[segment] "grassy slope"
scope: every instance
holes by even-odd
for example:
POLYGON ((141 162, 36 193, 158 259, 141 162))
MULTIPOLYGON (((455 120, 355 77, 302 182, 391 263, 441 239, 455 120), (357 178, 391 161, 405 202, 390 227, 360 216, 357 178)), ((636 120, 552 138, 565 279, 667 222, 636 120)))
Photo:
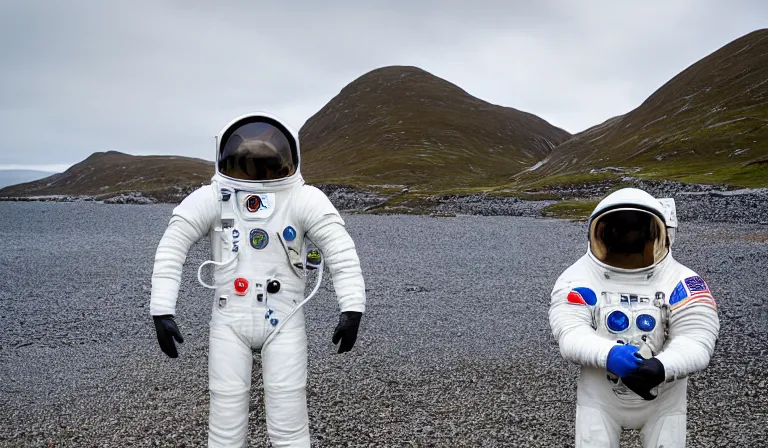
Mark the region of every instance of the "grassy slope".
MULTIPOLYGON (((552 185, 569 185, 616 180, 623 175, 610 172, 590 174, 591 168, 620 167, 632 176, 706 183, 728 183, 734 186, 768 187, 768 30, 760 30, 742 37, 696 63, 665 84, 636 109, 574 136, 553 151, 550 147, 567 138, 569 134, 532 115, 509 108, 497 107, 471 96, 453 84, 412 67, 388 67, 368 73, 348 86, 302 127, 303 169, 308 180, 377 187, 385 195, 400 192, 392 184, 418 186, 407 193, 393 196, 392 206, 419 204, 429 195, 446 193, 465 194, 481 192, 519 196, 523 190, 545 190, 552 185), (546 157, 547 161, 540 169, 518 175, 510 184, 508 178, 546 157)), ((95 154, 64 173, 41 180, 0 190, 0 196, 67 194, 108 195, 123 191, 157 191, 206 183, 212 172, 211 162, 188 158, 156 156, 137 157, 111 152, 95 154)), ((593 207, 591 203, 578 201, 553 205, 544 212, 547 216, 582 217, 593 207)))
POLYGON ((94 153, 83 161, 71 167, 65 172, 36 181, 12 186, 0 190, 0 196, 74 195, 107 196, 129 191, 154 192, 161 196, 163 191, 176 188, 187 189, 208 181, 213 173, 213 164, 203 160, 185 157, 165 156, 135 156, 112 151, 104 153, 94 153))
POLYGON ((345 88, 301 128, 303 171, 308 180, 352 184, 396 184, 443 190, 498 185, 548 155, 553 147, 571 137, 568 133, 531 114, 490 104, 471 96, 453 84, 414 67, 385 67, 363 75, 345 88))
POLYGON ((571 219, 576 220, 586 220, 595 208, 598 201, 590 200, 585 200, 581 201, 577 200, 571 200, 569 201, 562 201, 551 205, 545 208, 542 213, 546 217, 571 219))
POLYGON ((738 186, 755 187, 768 187, 768 30, 759 30, 734 41, 691 66, 660 88, 635 110, 578 134, 554 150, 547 163, 537 170, 520 177, 515 185, 558 183, 589 180, 589 169, 601 167, 621 167, 628 170, 638 170, 633 176, 704 183, 727 183, 738 186))

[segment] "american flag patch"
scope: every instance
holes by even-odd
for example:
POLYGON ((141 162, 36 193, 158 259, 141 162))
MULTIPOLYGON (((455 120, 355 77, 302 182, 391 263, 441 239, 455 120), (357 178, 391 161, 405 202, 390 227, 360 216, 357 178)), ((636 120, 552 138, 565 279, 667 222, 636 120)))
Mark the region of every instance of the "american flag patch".
POLYGON ((671 308, 672 311, 674 311, 688 305, 692 305, 697 304, 707 305, 717 309, 716 303, 714 299, 709 292, 704 293, 696 293, 690 296, 684 300, 675 304, 671 308))
POLYGON ((670 300, 671 310, 673 311, 688 305, 700 304, 710 306, 717 309, 716 303, 707 285, 700 276, 692 276, 679 283, 673 292, 670 300))
POLYGON ((688 289, 691 293, 702 292, 708 292, 709 288, 704 281, 700 276, 692 276, 694 277, 689 277, 685 279, 685 283, 688 289))

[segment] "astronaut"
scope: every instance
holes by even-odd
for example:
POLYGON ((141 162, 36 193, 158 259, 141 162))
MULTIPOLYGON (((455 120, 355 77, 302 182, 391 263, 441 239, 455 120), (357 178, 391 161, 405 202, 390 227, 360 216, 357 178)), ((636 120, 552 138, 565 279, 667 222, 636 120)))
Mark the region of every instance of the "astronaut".
POLYGON ((588 251, 559 277, 552 292, 549 314, 550 325, 564 358, 582 367, 577 392, 575 447, 618 448, 622 428, 641 429, 643 447, 684 447, 686 438, 687 376, 708 366, 718 336, 719 324, 716 304, 705 280, 672 258, 671 249, 677 225, 673 199, 658 200, 640 189, 625 188, 610 194, 597 205, 589 220, 588 251))
POLYGON ((168 226, 158 246, 152 278, 150 312, 153 317, 161 350, 173 359, 179 356, 173 339, 181 343, 183 339, 174 318, 183 265, 189 248, 205 235, 210 235, 213 260, 203 263, 213 265, 213 283, 209 285, 202 278, 203 265, 198 272, 198 280, 214 291, 210 329, 208 369, 210 394, 209 447, 243 447, 247 442, 253 350, 260 351, 267 427, 273 447, 310 447, 306 397, 307 343, 303 310, 307 265, 307 250, 309 240, 323 253, 323 259, 331 274, 341 313, 332 341, 339 344, 339 354, 351 350, 355 342, 366 299, 364 282, 355 246, 338 212, 321 191, 305 184, 300 172, 299 142, 295 134, 276 118, 266 114, 252 114, 237 118, 224 127, 217 139, 215 173, 210 184, 195 190, 174 209, 168 226))

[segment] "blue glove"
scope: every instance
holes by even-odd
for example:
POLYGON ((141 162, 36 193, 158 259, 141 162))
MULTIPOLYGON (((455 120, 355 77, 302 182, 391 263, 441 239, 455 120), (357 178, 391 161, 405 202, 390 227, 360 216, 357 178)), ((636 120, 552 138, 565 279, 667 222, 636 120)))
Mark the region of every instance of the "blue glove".
POLYGON ((638 348, 629 344, 620 344, 614 346, 609 352, 606 366, 608 371, 622 378, 636 371, 642 363, 643 359, 638 352, 638 348))

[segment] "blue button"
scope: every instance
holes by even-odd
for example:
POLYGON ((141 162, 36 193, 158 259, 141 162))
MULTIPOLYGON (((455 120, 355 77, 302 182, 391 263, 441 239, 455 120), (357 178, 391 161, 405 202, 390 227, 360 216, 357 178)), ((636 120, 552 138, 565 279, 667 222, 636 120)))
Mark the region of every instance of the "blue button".
POLYGON ((232 235, 235 239, 239 238, 240 235, 238 230, 237 229, 233 229, 232 231, 232 235))
POLYGON ((272 318, 271 320, 270 318, 270 324, 273 326, 277 326, 279 322, 280 321, 276 318, 272 318))
POLYGON ((630 323, 628 316, 622 311, 616 310, 609 314, 606 322, 609 330, 615 333, 622 332, 626 330, 629 327, 630 323))
POLYGON ((297 236, 296 231, 292 226, 288 226, 284 229, 283 234, 283 238, 287 241, 293 241, 296 237, 297 236))
POLYGON ((653 316, 646 314, 642 314, 637 317, 636 322, 637 327, 642 331, 647 332, 651 331, 655 328, 656 322, 655 318, 653 316))

